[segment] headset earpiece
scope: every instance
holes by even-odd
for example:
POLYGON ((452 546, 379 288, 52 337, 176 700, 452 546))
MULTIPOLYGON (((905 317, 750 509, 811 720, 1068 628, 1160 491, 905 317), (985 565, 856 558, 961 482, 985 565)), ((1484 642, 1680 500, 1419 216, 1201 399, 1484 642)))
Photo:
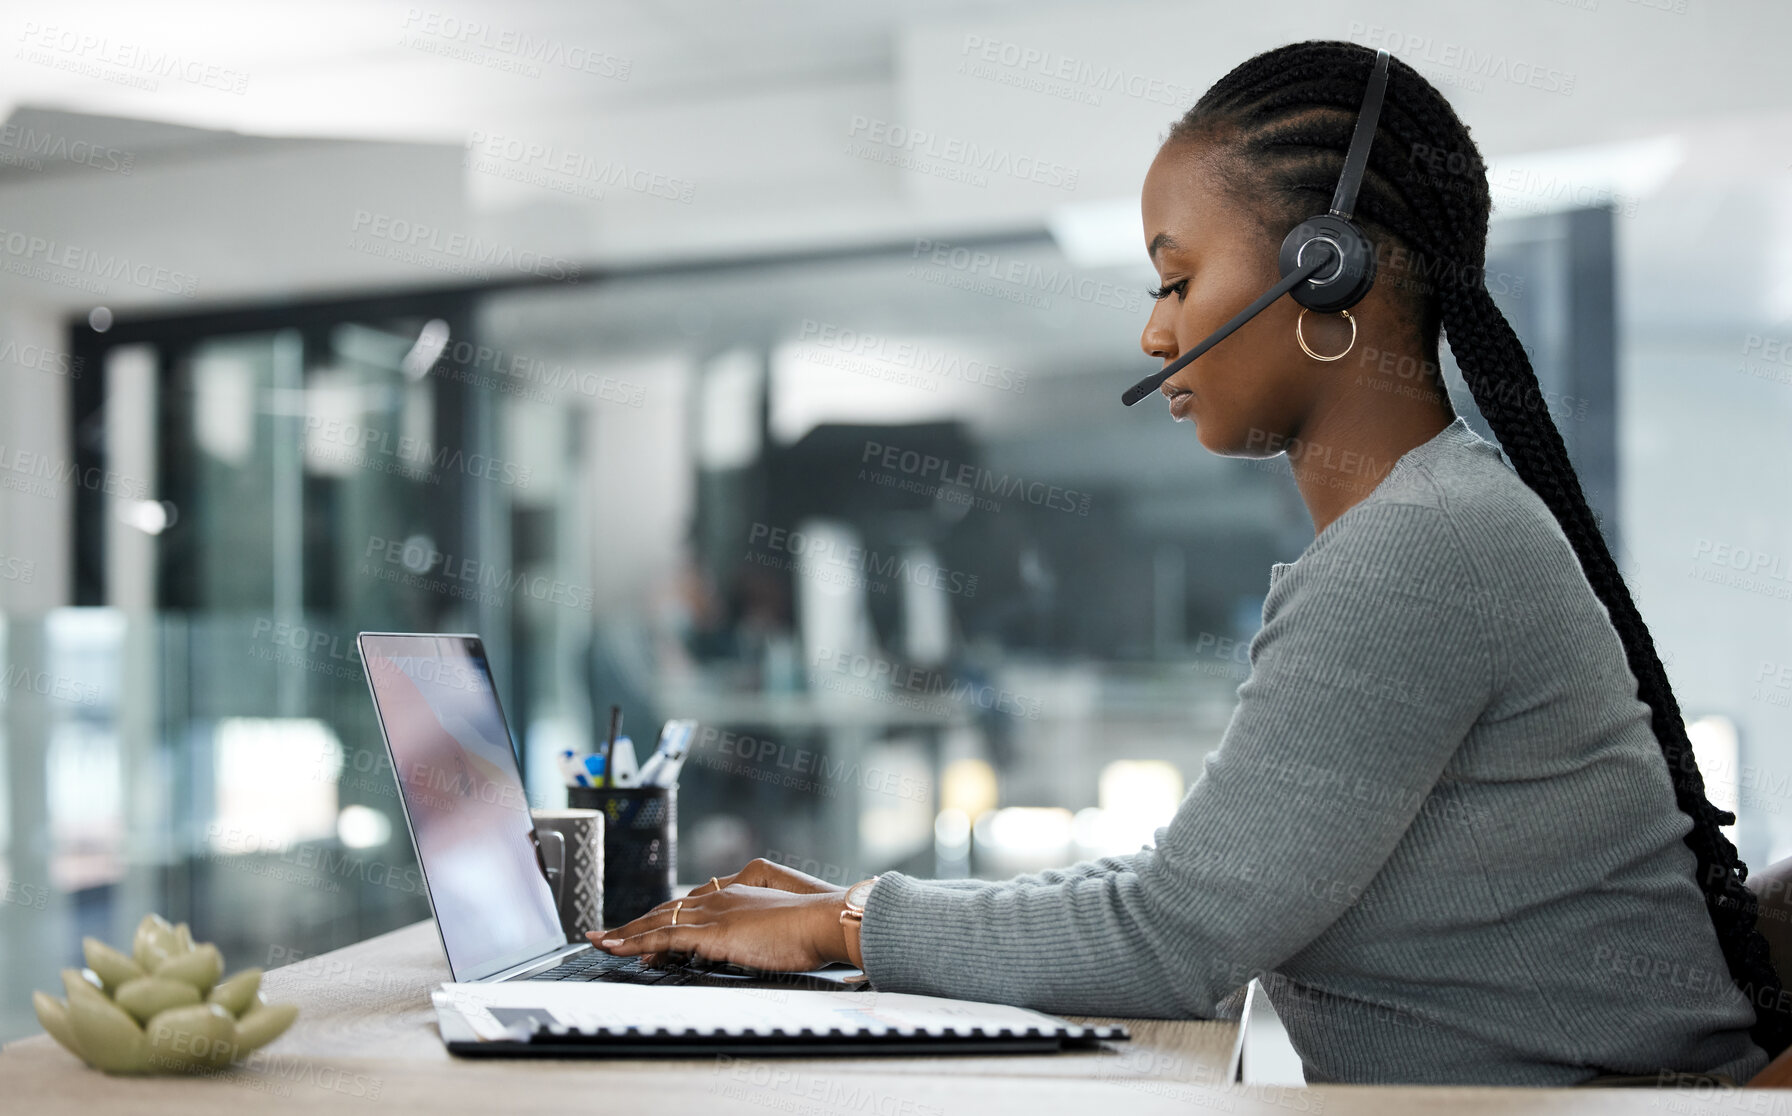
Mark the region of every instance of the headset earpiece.
POLYGON ((1288 276, 1303 264, 1318 258, 1317 252, 1330 249, 1334 261, 1312 277, 1291 289, 1290 297, 1302 306, 1317 312, 1333 312, 1355 306, 1370 291, 1376 272, 1376 260, 1372 242, 1350 221, 1331 214, 1323 214, 1308 219, 1291 231, 1281 246, 1279 260, 1281 275, 1288 276))

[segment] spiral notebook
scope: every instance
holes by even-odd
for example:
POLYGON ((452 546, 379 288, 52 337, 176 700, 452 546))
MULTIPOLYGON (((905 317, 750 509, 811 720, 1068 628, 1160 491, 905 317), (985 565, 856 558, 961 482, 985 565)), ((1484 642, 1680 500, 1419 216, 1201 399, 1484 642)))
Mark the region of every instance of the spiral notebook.
POLYGON ((851 992, 772 988, 661 987, 600 983, 444 983, 432 996, 444 1042, 452 1053, 465 1056, 622 1056, 718 1054, 1035 1053, 1094 1046, 1103 1040, 1129 1039, 1124 1026, 1084 1026, 1027 1009, 922 995, 871 991, 851 992))

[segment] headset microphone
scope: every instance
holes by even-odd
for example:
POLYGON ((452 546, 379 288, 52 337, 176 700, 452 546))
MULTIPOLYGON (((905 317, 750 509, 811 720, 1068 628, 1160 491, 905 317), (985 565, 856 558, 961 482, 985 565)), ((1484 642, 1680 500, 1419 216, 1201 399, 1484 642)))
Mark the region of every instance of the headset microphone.
POLYGON ((1158 372, 1126 390, 1120 398, 1127 407, 1158 391, 1163 383, 1286 293, 1305 308, 1321 312, 1336 312, 1357 304, 1370 290, 1377 269, 1373 244, 1353 221, 1354 208, 1385 93, 1390 53, 1379 49, 1330 210, 1299 223, 1283 240, 1277 262, 1283 278, 1218 330, 1158 372))

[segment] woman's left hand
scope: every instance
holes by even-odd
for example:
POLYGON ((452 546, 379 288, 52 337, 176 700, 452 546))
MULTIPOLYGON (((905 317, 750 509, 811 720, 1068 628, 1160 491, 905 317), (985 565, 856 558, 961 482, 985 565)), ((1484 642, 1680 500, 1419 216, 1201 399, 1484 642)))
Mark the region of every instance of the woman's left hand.
POLYGON ((618 956, 642 955, 646 964, 662 953, 691 954, 710 961, 724 961, 767 971, 802 971, 849 960, 839 915, 844 906, 843 893, 799 894, 777 889, 736 884, 662 904, 620 928, 586 933, 596 947, 618 956))

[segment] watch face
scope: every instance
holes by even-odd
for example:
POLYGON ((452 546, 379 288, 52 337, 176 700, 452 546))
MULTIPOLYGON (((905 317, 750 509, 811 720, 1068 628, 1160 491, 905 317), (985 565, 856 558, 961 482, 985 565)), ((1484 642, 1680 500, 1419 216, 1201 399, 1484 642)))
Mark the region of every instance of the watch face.
POLYGON ((863 909, 876 882, 875 878, 863 881, 852 886, 846 893, 845 900, 848 905, 855 908, 863 909))

